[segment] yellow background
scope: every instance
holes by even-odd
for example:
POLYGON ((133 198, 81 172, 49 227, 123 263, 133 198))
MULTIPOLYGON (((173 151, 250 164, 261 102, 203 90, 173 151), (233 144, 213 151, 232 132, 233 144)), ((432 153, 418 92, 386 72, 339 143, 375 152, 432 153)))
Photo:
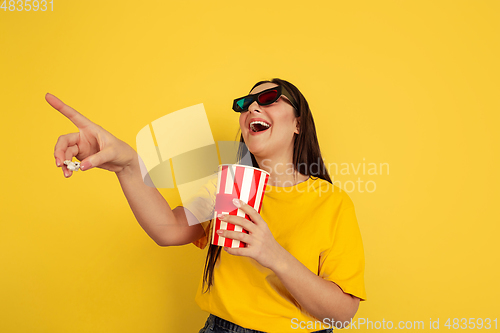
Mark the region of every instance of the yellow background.
MULTIPOLYGON (((325 163, 390 163, 389 175, 331 175, 342 182, 359 179, 377 182, 375 193, 351 192, 365 245, 367 302, 362 303, 355 319, 407 321, 439 319, 442 328, 446 318, 497 318, 499 293, 498 203, 500 50, 499 1, 258 1, 246 2, 224 1, 54 1, 54 12, 0 12, 0 138, 1 142, 0 253, 0 332, 198 332, 207 317, 193 301, 206 254, 193 246, 159 248, 139 226, 129 208, 114 174, 98 169, 64 178, 52 155, 57 136, 75 131, 75 127, 45 101, 44 94, 52 93, 135 148, 135 136, 140 129, 161 116, 203 102, 216 140, 234 140, 238 127, 238 115, 231 110, 232 99, 246 94, 256 80, 280 77, 295 83, 310 102, 325 163)), ((179 204, 177 189, 161 190, 173 208, 179 204)))

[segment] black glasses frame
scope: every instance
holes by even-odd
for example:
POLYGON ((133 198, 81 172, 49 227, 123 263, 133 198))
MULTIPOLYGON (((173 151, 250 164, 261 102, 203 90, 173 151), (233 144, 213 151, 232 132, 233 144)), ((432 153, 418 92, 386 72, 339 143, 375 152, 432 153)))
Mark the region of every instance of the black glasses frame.
POLYGON ((238 98, 234 100, 232 109, 236 112, 243 112, 248 111, 248 107, 256 100, 259 105, 264 106, 269 105, 273 103, 279 99, 282 95, 286 97, 292 106, 298 111, 298 109, 294 102, 294 100, 291 96, 286 89, 282 88, 282 86, 278 86, 268 89, 264 90, 256 94, 252 94, 238 98), (267 103, 259 103, 259 95, 269 92, 270 91, 277 91, 276 98, 267 103), (241 100, 244 100, 242 105, 240 108, 241 100))

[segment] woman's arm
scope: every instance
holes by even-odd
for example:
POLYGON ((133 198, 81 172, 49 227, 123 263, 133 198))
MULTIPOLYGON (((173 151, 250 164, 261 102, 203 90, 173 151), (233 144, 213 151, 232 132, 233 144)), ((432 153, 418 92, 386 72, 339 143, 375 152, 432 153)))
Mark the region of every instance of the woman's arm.
MULTIPOLYGON (((346 326, 346 322, 350 322, 356 313, 359 305, 360 299, 349 294, 344 293, 335 283, 324 279, 311 271, 279 244, 275 242, 274 246, 267 247, 265 252, 266 260, 261 260, 261 264, 270 269, 275 273, 285 287, 304 310, 320 320, 329 319, 330 323, 338 324, 338 328, 346 326)), ((225 231, 223 235, 225 237, 235 235, 234 239, 239 239, 245 242, 249 241, 243 237, 247 234, 225 231)), ((229 253, 239 255, 239 253, 244 253, 246 249, 238 249, 224 248, 229 253)), ((234 223, 233 219, 230 223, 234 223)))
POLYGON ((272 270, 295 299, 305 311, 322 321, 327 318, 336 323, 341 322, 343 328, 345 322, 350 322, 359 307, 359 298, 346 294, 333 282, 326 280, 312 272, 284 248, 275 240, 266 223, 255 209, 247 204, 235 199, 234 204, 242 210, 250 217, 251 221, 241 217, 229 215, 219 216, 221 220, 238 225, 249 232, 249 234, 228 230, 218 231, 219 235, 247 243, 247 248, 224 248, 229 254, 249 257, 254 259, 263 266, 272 270))
POLYGON ((71 160, 75 157, 82 162, 80 168, 85 171, 95 167, 115 172, 130 206, 139 224, 154 241, 161 246, 182 245, 195 241, 204 235, 203 229, 196 219, 188 210, 181 207, 172 210, 166 201, 157 190, 146 185, 143 181, 140 170, 138 156, 134 149, 124 142, 117 138, 100 126, 94 123, 53 95, 47 93, 45 97, 49 104, 70 120, 80 131, 64 135, 59 137, 54 150, 54 155, 57 166, 62 168, 63 173, 66 178, 71 177, 73 172, 62 163, 66 160, 71 160), (192 221, 193 226, 189 226, 188 219, 192 221))
POLYGON ((278 254, 279 258, 271 268, 290 293, 305 310, 322 321, 326 318, 336 322, 342 322, 342 328, 345 322, 350 322, 356 313, 358 308, 360 299, 349 294, 344 293, 335 283, 324 279, 312 272, 292 255, 282 247, 281 254, 278 254))
POLYGON ((115 172, 118 178, 124 194, 137 220, 141 226, 152 239, 160 246, 172 246, 188 244, 200 238, 204 235, 204 231, 202 227, 198 222, 195 216, 181 206, 177 207, 173 210, 157 189, 149 186, 145 184, 142 178, 138 161, 136 157, 131 164, 119 172, 115 172), (192 220, 191 227, 188 222, 188 219, 192 220))

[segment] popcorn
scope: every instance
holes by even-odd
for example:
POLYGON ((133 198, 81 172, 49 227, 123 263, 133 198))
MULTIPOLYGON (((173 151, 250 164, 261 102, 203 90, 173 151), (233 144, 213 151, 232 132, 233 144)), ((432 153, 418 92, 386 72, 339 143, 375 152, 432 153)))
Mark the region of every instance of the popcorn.
POLYGON ((80 162, 73 162, 69 160, 65 160, 67 161, 62 162, 67 166, 68 170, 73 171, 78 171, 80 167, 80 162))

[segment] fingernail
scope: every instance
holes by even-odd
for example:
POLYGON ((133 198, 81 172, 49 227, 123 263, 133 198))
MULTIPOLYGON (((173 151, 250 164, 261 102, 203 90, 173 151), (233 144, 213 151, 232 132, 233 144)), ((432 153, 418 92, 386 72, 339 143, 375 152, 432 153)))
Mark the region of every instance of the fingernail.
POLYGON ((67 177, 69 176, 69 172, 68 171, 64 171, 64 176, 67 177))
POLYGON ((233 200, 233 204, 237 207, 241 207, 241 203, 240 203, 239 199, 234 198, 233 200))
POLYGON ((56 164, 59 168, 61 164, 59 159, 57 157, 56 160, 56 164))
POLYGON ((86 170, 92 167, 92 166, 90 162, 91 161, 86 161, 80 165, 80 169, 82 170, 86 170))
POLYGON ((217 217, 222 220, 223 219, 225 218, 225 215, 223 214, 218 214, 217 217))
POLYGON ((217 230, 217 234, 222 235, 223 233, 223 231, 221 230, 217 230))

